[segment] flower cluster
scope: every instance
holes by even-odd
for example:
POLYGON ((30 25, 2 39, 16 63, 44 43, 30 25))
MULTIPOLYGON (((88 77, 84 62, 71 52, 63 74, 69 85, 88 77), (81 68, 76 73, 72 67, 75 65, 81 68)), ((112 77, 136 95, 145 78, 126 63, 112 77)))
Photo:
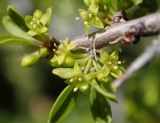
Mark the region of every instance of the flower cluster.
POLYGON ((62 78, 65 79, 65 82, 70 85, 73 86, 75 93, 78 89, 79 90, 83 92, 88 92, 91 88, 95 88, 98 92, 109 99, 114 100, 115 102, 115 97, 111 94, 109 94, 115 90, 111 85, 111 81, 112 82, 114 78, 117 78, 123 74, 124 68, 122 67, 122 63, 118 59, 118 50, 113 51, 110 55, 105 51, 104 50, 100 50, 98 54, 98 59, 94 59, 96 58, 85 53, 77 53, 73 52, 73 50, 76 46, 75 42, 70 42, 66 40, 64 40, 60 45, 55 53, 54 57, 51 60, 51 65, 54 66, 53 73, 53 74, 57 75, 62 78))

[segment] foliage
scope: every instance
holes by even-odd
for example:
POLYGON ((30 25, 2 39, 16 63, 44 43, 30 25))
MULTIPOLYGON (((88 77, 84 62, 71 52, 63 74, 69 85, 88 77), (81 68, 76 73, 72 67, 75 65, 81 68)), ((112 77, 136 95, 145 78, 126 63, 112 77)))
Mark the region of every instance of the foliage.
MULTIPOLYGON (((17 12, 12 6, 8 6, 7 10, 8 16, 3 18, 3 24, 6 29, 12 35, 0 35, 0 45, 27 45, 36 47, 38 50, 23 57, 21 64, 23 66, 30 66, 36 63, 43 58, 49 58, 49 63, 53 68, 52 73, 58 76, 63 79, 68 86, 64 89, 55 102, 52 108, 48 119, 48 123, 61 122, 71 111, 76 103, 76 97, 81 93, 85 94, 90 100, 90 106, 93 118, 98 123, 105 123, 103 122, 112 123, 112 118, 111 108, 109 102, 110 101, 118 102, 116 98, 113 94, 117 89, 112 87, 112 83, 114 79, 119 78, 123 74, 124 70, 122 62, 119 59, 119 49, 115 49, 111 52, 103 50, 99 50, 92 48, 87 52, 76 51, 77 45, 74 41, 69 41, 69 39, 66 39, 58 43, 52 39, 48 32, 49 24, 52 12, 52 8, 48 8, 45 13, 37 9, 32 16, 30 15, 24 16, 17 12)), ((131 19, 134 15, 130 14, 142 8, 145 9, 140 15, 157 10, 158 6, 157 1, 152 2, 152 4, 157 6, 147 8, 150 4, 148 0, 130 0, 126 1, 122 0, 84 0, 85 5, 89 8, 87 9, 89 10, 79 9, 79 13, 81 18, 84 22, 84 27, 87 35, 89 33, 92 26, 103 29, 107 26, 112 24, 113 16, 118 12, 123 10, 127 11, 127 12, 131 19), (142 7, 140 8, 134 9, 138 7, 142 7)))
MULTIPOLYGON (((40 47, 39 50, 27 55, 23 57, 21 64, 23 66, 30 66, 34 64, 41 58, 43 58, 50 54, 50 52, 54 53, 53 57, 51 58, 50 63, 54 68, 52 73, 64 79, 68 86, 62 93, 58 98, 53 107, 50 114, 48 122, 58 122, 70 112, 74 105, 75 101, 74 101, 76 96, 70 96, 72 95, 76 95, 81 92, 87 95, 91 100, 91 110, 97 122, 103 121, 111 122, 111 110, 109 105, 108 100, 117 101, 115 96, 110 93, 114 93, 116 89, 111 86, 112 81, 122 75, 124 70, 121 63, 118 58, 118 50, 114 51, 110 54, 103 50, 97 50, 96 57, 92 50, 89 52, 76 52, 72 51, 78 46, 73 42, 69 42, 68 38, 61 42, 59 46, 54 42, 53 43, 55 49, 50 50, 48 47, 52 40, 51 39, 48 33, 48 29, 49 21, 51 14, 51 8, 47 9, 45 14, 39 10, 36 10, 33 14, 33 16, 27 15, 28 16, 23 16, 17 12, 11 5, 7 8, 8 16, 3 18, 3 23, 5 27, 12 35, 2 35, 0 39, 1 39, 1 44, 5 45, 22 44, 40 47), (99 104, 102 103, 106 108, 102 108, 100 114, 95 112, 95 110, 99 104), (106 117, 100 115, 105 114, 109 115, 106 117), (102 102, 99 102, 100 99, 102 102)), ((94 19, 97 21, 97 18, 94 19)))

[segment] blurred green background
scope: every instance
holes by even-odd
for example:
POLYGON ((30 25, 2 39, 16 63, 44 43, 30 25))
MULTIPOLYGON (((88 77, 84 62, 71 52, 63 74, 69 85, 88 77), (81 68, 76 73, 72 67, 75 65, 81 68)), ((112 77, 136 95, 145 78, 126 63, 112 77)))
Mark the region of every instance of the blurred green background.
MULTIPOLYGON (((34 66, 30 68, 22 68, 20 65, 21 60, 24 55, 33 51, 35 49, 25 46, 0 46, 0 123, 46 123, 48 116, 50 110, 55 100, 62 90, 66 86, 61 79, 55 76, 51 72, 51 67, 47 63, 45 59, 34 66)), ((120 88, 117 94, 118 99, 119 103, 115 104, 112 103, 113 117, 113 123, 159 123, 160 121, 160 57, 156 56, 153 60, 142 69, 135 74, 126 83, 122 88, 120 88)), ((35 9, 39 9, 44 10, 48 7, 53 6, 53 16, 50 28, 50 34, 58 39, 71 38, 84 34, 84 31, 81 22, 76 22, 75 19, 78 15, 77 8, 85 8, 82 0, 14 0, 0 0, 0 21, 6 14, 6 7, 11 4, 20 12, 23 14, 32 14, 35 9)), ((77 105, 69 116, 65 119, 63 123, 94 123, 91 114, 89 107, 89 100, 84 95, 80 95, 77 100, 77 105)), ((150 38, 143 38, 141 42, 136 45, 130 46, 123 46, 122 49, 121 59, 125 59, 126 68, 145 48, 151 44, 151 40, 156 37, 152 37, 150 38)), ((4 34, 7 33, 0 22, 0 34, 4 34)))

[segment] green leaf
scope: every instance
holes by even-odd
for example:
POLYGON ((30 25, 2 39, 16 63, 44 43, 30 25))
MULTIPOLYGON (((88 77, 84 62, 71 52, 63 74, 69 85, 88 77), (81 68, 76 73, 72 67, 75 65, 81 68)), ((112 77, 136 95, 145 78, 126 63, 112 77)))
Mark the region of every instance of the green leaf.
POLYGON ((76 61, 74 58, 67 56, 64 61, 63 64, 63 66, 68 67, 73 67, 76 61))
POLYGON ((43 25, 47 25, 48 26, 51 18, 52 12, 52 8, 48 8, 46 11, 46 13, 41 17, 40 21, 43 25))
POLYGON ((94 118, 96 123, 111 123, 112 119, 112 117, 111 108, 109 104, 105 98, 106 97, 104 97, 98 93, 97 92, 94 88, 91 88, 90 97, 91 106, 91 110, 93 117, 94 118))
POLYGON ((35 31, 31 30, 30 29, 27 33, 28 35, 33 36, 37 35, 37 33, 35 31))
POLYGON ((73 72, 75 71, 71 68, 59 68, 55 69, 51 72, 54 74, 64 79, 70 79, 74 76, 73 72))
POLYGON ((30 28, 32 28, 32 24, 31 23, 33 19, 33 17, 29 15, 28 15, 26 16, 25 17, 25 21, 26 25, 30 28))
POLYGON ((58 56, 58 65, 61 65, 63 62, 65 58, 65 54, 61 54, 63 55, 58 56))
POLYGON ((32 40, 34 43, 35 39, 27 35, 27 33, 25 32, 14 23, 9 16, 5 16, 7 17, 4 17, 2 23, 3 21, 3 24, 7 31, 13 35, 21 37, 25 39, 32 40))
POLYGON ((36 46, 36 43, 32 40, 28 40, 17 36, 9 35, 1 35, 0 38, 0 45, 31 45, 36 46))
POLYGON ((118 10, 118 5, 120 0, 110 0, 112 8, 113 8, 113 10, 117 12, 118 10))
POLYGON ((85 5, 88 6, 91 4, 91 0, 84 0, 85 5))
POLYGON ((143 0, 130 0, 136 5, 137 5, 143 2, 143 0))
POLYGON ((86 20, 87 17, 89 13, 86 11, 82 9, 77 10, 79 11, 80 17, 83 19, 81 20, 86 20))
POLYGON ((114 59, 117 60, 118 60, 119 56, 119 50, 117 49, 113 51, 110 56, 114 59))
POLYGON ((92 2, 89 7, 88 10, 90 12, 94 15, 97 15, 99 7, 97 3, 96 2, 92 2))
POLYGON ((107 92, 101 88, 100 87, 95 80, 91 83, 91 85, 98 93, 107 98, 115 102, 117 102, 117 101, 116 97, 112 94, 108 92, 107 92))
POLYGON ((62 92, 57 99, 52 108, 49 115, 48 122, 49 123, 60 123, 71 111, 75 105, 75 94, 77 93, 73 92, 73 87, 71 86, 67 86, 62 92))
POLYGON ((79 63, 75 63, 74 68, 74 76, 78 76, 78 77, 82 75, 82 72, 78 64, 79 63))
POLYGON ((118 5, 118 9, 121 10, 126 10, 133 6, 135 4, 130 0, 120 0, 118 5))
POLYGON ((13 6, 9 5, 7 9, 7 12, 8 14, 15 24, 23 30, 26 31, 28 31, 28 28, 25 23, 24 17, 17 12, 16 11, 13 6))
POLYGON ((98 80, 106 82, 108 81, 108 76, 110 72, 110 68, 107 66, 105 65, 102 67, 103 68, 97 71, 97 76, 98 80))
POLYGON ((33 18, 39 19, 43 16, 43 12, 37 9, 33 14, 33 18))
POLYGON ((104 62, 106 62, 109 58, 110 57, 108 53, 106 51, 102 50, 100 50, 100 59, 104 62))
POLYGON ((97 17, 96 16, 93 20, 93 25, 96 27, 100 28, 104 28, 104 26, 101 20, 97 17))
POLYGON ((77 46, 75 42, 70 42, 67 47, 67 49, 68 51, 73 49, 77 47, 75 46, 77 46))

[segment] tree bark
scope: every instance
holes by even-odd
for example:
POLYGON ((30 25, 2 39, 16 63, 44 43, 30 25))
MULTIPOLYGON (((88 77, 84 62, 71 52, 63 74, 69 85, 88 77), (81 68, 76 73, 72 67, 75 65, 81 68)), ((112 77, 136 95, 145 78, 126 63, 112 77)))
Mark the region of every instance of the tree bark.
POLYGON ((156 13, 151 14, 143 17, 132 20, 126 22, 113 24, 105 29, 104 31, 95 33, 88 36, 86 36, 76 39, 72 40, 76 42, 79 48, 89 48, 93 46, 93 42, 95 41, 95 46, 96 48, 100 48, 104 47, 118 39, 122 39, 123 41, 123 36, 132 28, 130 27, 135 27, 136 35, 140 36, 149 36, 157 34, 160 32, 160 12, 156 12, 156 13), (140 25, 142 26, 137 26, 140 25), (143 26, 143 30, 142 28, 143 26))

